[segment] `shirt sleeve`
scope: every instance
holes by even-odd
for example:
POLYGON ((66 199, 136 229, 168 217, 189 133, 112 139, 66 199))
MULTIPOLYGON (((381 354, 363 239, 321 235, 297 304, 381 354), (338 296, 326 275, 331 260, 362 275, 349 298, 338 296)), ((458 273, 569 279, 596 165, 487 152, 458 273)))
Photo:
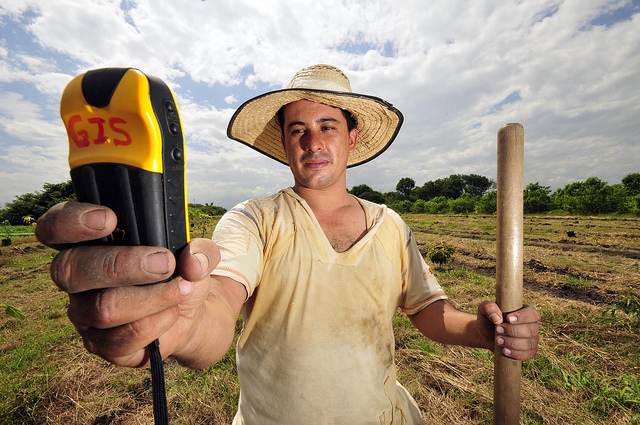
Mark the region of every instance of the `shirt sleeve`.
POLYGON ((211 276, 225 276, 233 279, 243 285, 247 292, 247 299, 253 294, 262 274, 263 264, 263 255, 264 239, 256 215, 251 210, 238 206, 226 213, 217 224, 213 234, 213 239, 220 249, 221 259, 217 267, 212 271, 211 276))
POLYGON ((405 267, 403 274, 404 279, 405 293, 402 305, 400 307, 406 314, 412 315, 417 313, 435 301, 448 298, 436 278, 431 268, 425 261, 418 248, 417 244, 410 228, 405 223, 404 260, 405 267))

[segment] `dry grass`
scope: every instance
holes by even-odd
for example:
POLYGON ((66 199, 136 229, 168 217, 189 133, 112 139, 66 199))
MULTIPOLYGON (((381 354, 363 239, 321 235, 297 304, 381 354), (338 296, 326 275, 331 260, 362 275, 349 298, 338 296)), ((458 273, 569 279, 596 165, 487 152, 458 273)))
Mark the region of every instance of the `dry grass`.
MULTIPOLYGON (((525 301, 538 307, 543 316, 540 353, 534 361, 522 363, 521 424, 632 424, 640 421, 640 343, 638 319, 618 311, 614 317, 610 313, 622 294, 640 286, 640 220, 560 217, 526 217, 525 222, 525 301), (575 231, 576 237, 567 237, 567 231, 575 231)), ((48 264, 53 253, 28 237, 0 250, 0 301, 22 308, 27 317, 23 322, 0 314, 0 416, 6 424, 68 423, 73 424, 146 424, 153 423, 149 371, 116 368, 87 353, 65 315, 67 299, 48 281, 48 264)), ((475 424, 491 423, 493 391, 493 355, 482 350, 443 346, 424 340, 405 317, 399 313, 395 321, 398 378, 422 407, 426 423, 475 424)), ((436 269, 436 274, 456 306, 472 312, 479 301, 493 298, 495 283, 495 217, 406 216, 423 253, 434 243, 451 243, 456 249, 453 263, 436 269)), ((237 406, 238 388, 233 351, 219 364, 207 370, 188 370, 170 361, 166 364, 167 387, 172 424, 229 424, 237 406)))
MULTIPOLYGON (((525 221, 524 296, 527 303, 536 305, 543 315, 541 348, 537 360, 523 363, 521 423, 568 424, 628 424, 640 421, 640 389, 638 379, 640 364, 638 326, 637 319, 618 312, 614 318, 606 313, 631 289, 640 288, 640 220, 619 218, 527 217, 525 221), (568 231, 573 231, 577 236, 569 238, 568 231)), ((472 311, 479 300, 493 298, 495 282, 495 217, 406 216, 424 253, 431 244, 448 243, 457 247, 453 264, 436 270, 436 274, 458 307, 472 311)), ((444 349, 442 354, 406 354, 399 349, 399 365, 409 361, 411 370, 429 370, 443 361, 456 367, 442 369, 442 374, 452 377, 461 369, 464 379, 453 384, 451 380, 428 372, 417 374, 418 382, 412 385, 428 423, 491 423, 492 361, 475 351, 456 347, 444 349), (429 396, 420 397, 426 390, 429 396), (452 400, 449 393, 457 394, 452 400)))

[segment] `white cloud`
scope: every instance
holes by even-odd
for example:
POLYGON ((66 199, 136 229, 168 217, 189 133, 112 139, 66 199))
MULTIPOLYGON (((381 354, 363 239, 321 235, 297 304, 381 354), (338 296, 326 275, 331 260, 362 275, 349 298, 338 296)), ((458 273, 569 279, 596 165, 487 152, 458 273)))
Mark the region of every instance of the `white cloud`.
MULTIPOLYGON (((612 184, 639 168, 640 101, 636 83, 640 80, 640 15, 637 5, 629 0, 550 0, 523 2, 440 0, 427 3, 410 0, 399 5, 390 1, 330 0, 321 3, 309 0, 292 4, 288 1, 115 1, 42 0, 25 2, 4 1, 0 9, 0 89, 6 106, 0 106, 0 129, 4 134, 0 152, 2 171, 17 161, 10 159, 5 146, 55 146, 66 147, 66 135, 57 115, 60 92, 73 75, 100 66, 132 66, 164 79, 174 89, 181 111, 187 142, 189 191, 201 202, 225 202, 227 207, 245 197, 266 195, 291 182, 287 169, 226 138, 226 125, 234 110, 217 108, 234 107, 264 90, 284 87, 297 69, 315 63, 333 63, 347 72, 354 91, 383 97, 402 110, 406 120, 397 140, 382 157, 349 171, 349 185, 365 183, 381 191, 393 190, 399 178, 410 176, 419 184, 455 173, 477 173, 495 179, 495 145, 497 129, 506 122, 521 122, 525 128, 526 181, 557 187, 595 175, 612 184), (620 9, 631 11, 628 19, 595 26, 597 18, 620 9), (199 91, 210 86, 204 97, 221 93, 220 102, 200 101, 199 91), (520 99, 496 108, 508 95, 519 92, 520 99)), ((42 178, 32 165, 32 186, 41 186, 42 178)), ((12 195, 1 193, 0 203, 9 201, 12 195)))
MULTIPOLYGON (((8 135, 34 146, 51 146, 55 139, 60 138, 66 141, 66 135, 63 127, 57 122, 49 122, 44 120, 41 113, 41 107, 29 101, 23 99, 23 95, 16 93, 8 92, 6 93, 0 93, 0 113, 3 118, 0 122, 0 128, 8 135)), ((7 145, 4 140, 0 145, 7 145)))

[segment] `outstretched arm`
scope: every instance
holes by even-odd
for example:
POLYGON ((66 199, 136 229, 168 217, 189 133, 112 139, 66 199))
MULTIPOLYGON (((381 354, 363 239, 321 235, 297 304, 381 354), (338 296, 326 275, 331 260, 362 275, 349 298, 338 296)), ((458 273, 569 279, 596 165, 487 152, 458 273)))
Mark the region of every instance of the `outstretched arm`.
POLYGON ((518 360, 528 360, 534 357, 538 349, 540 315, 535 308, 528 306, 508 314, 504 322, 502 312, 494 302, 484 302, 480 304, 476 315, 460 311, 454 307, 447 300, 438 300, 416 314, 409 317, 416 327, 426 336, 436 342, 472 347, 483 348, 493 351, 495 342, 501 347, 505 355, 518 360))
POLYGON ((51 263, 51 277, 58 287, 69 294, 68 316, 82 337, 87 350, 117 365, 133 367, 148 365, 147 345, 158 337, 163 358, 171 355, 188 366, 201 367, 213 364, 225 354, 233 340, 235 324, 246 295, 243 285, 227 278, 211 278, 210 273, 219 261, 219 251, 213 240, 195 239, 183 251, 177 261, 170 251, 163 248, 142 246, 87 246, 80 243, 109 235, 118 221, 111 210, 101 206, 69 202, 55 206, 39 219, 35 234, 43 244, 62 250, 51 263), (179 277, 162 282, 172 276, 177 267, 179 277))

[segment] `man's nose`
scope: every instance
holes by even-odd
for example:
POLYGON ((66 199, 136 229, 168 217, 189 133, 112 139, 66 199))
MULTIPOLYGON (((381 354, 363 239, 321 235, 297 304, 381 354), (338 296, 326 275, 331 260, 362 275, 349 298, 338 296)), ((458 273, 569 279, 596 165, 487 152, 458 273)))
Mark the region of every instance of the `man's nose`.
POLYGON ((324 144, 321 138, 317 131, 311 130, 307 130, 303 136, 301 145, 304 150, 310 152, 316 152, 320 151, 324 149, 324 144))

